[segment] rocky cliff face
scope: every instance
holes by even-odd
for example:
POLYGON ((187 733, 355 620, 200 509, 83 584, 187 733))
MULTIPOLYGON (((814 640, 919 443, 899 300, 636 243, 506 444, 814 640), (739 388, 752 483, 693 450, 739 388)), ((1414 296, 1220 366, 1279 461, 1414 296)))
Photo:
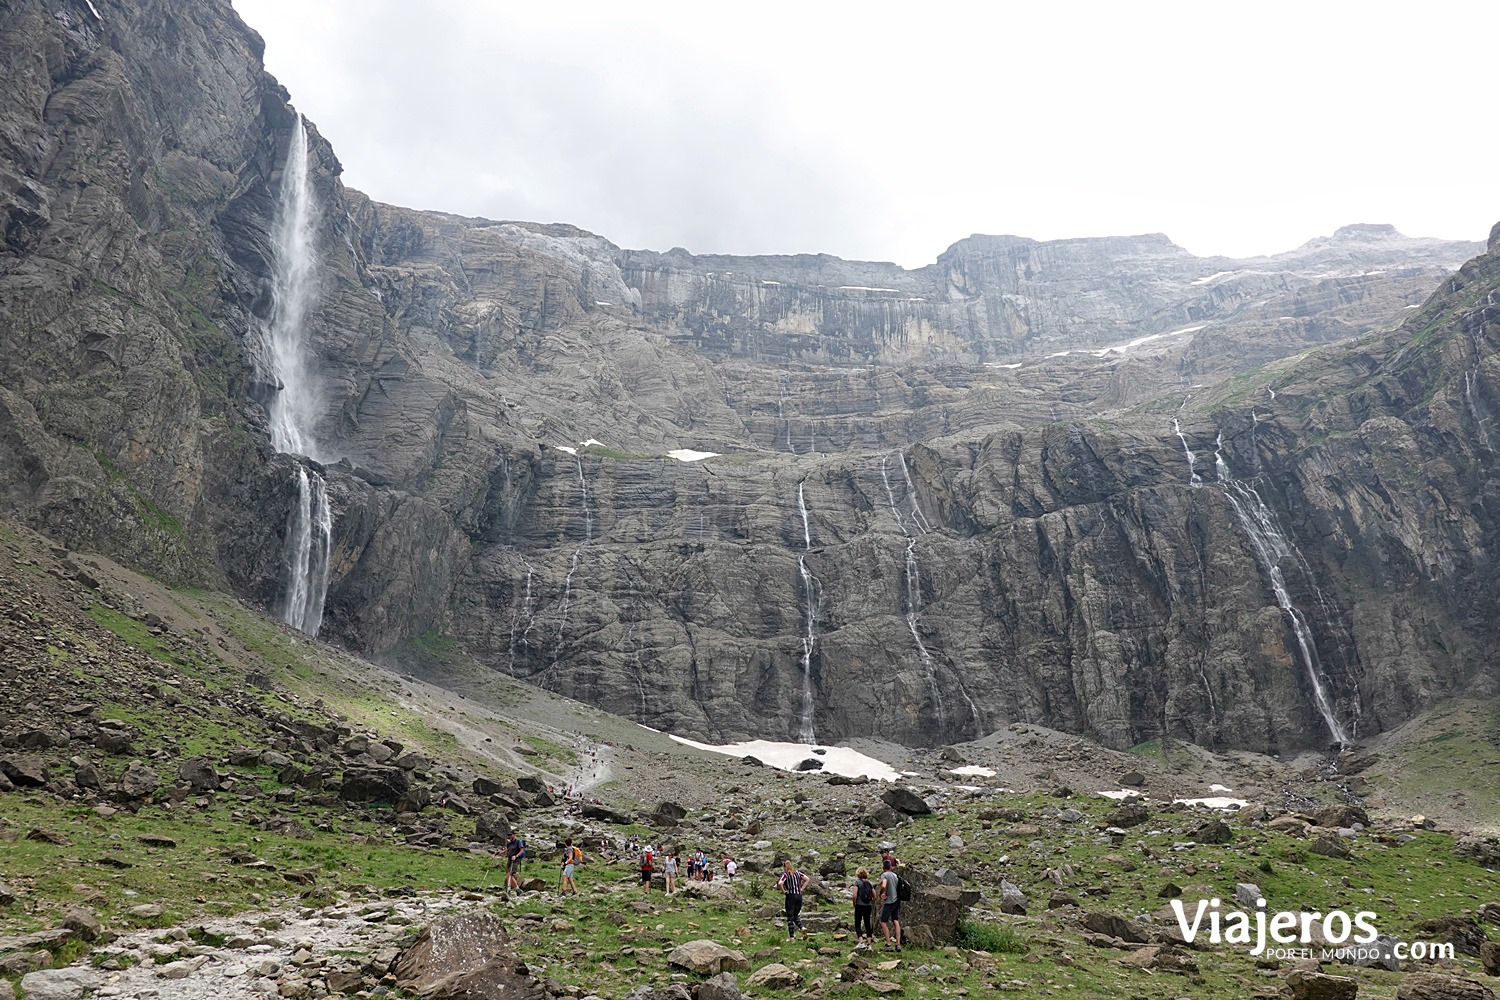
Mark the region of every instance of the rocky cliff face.
MULTIPOLYGON (((433 630, 448 632, 494 667, 658 727, 707 737, 871 734, 928 745, 1027 719, 1126 746, 1167 733, 1216 746, 1287 749, 1392 726, 1428 700, 1482 679, 1492 625, 1494 317, 1490 297, 1500 278, 1493 254, 1447 272, 1481 247, 1404 238, 1387 227, 1353 226, 1287 254, 1247 261, 1196 258, 1159 236, 1058 242, 973 236, 919 271, 825 257, 733 258, 625 251, 575 228, 470 219, 380 205, 341 187, 335 154, 313 131, 310 161, 318 205, 318 296, 308 327, 323 403, 318 433, 335 521, 325 636, 369 652, 433 630), (1393 325, 1403 326, 1287 361, 1314 344, 1393 325), (721 453, 691 464, 664 456, 673 448, 721 453)), ((279 595, 297 457, 271 453, 265 406, 278 390, 263 363, 275 197, 296 112, 260 64, 260 40, 224 4, 18 4, 0 25, 7 74, 0 123, 0 486, 8 510, 74 545, 98 548, 170 580, 230 587, 271 607, 279 595)))
POLYGON ((1126 345, 1144 338, 1187 336, 1212 325, 1221 344, 1201 353, 1210 358, 1229 337, 1238 363, 1249 361, 1245 341, 1275 340, 1259 348, 1253 360, 1270 360, 1306 346, 1351 336, 1399 319, 1402 309, 1420 304, 1435 282, 1481 249, 1478 244, 1404 238, 1390 226, 1356 225, 1282 255, 1244 260, 1194 257, 1162 235, 1042 242, 1011 236, 974 236, 953 245, 932 265, 911 272, 890 264, 845 261, 826 256, 756 257, 695 256, 679 249, 666 254, 622 251, 620 268, 643 315, 676 340, 715 354, 801 362, 1012 361, 1040 353, 1126 345))

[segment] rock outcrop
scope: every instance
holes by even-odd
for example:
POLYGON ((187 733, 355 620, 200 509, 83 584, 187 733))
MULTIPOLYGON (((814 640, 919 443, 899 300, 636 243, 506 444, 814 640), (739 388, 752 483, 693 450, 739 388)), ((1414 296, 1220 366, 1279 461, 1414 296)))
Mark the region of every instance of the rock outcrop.
POLYGON ((334 519, 323 635, 365 653, 444 633, 494 668, 658 727, 709 738, 800 735, 805 688, 819 738, 874 734, 935 746, 1021 719, 1127 746, 1166 734, 1214 746, 1283 751, 1388 728, 1477 675, 1495 639, 1495 345, 1500 262, 1473 245, 1406 239, 1387 227, 1353 226, 1284 255, 1244 261, 1197 258, 1159 236, 1049 242, 973 236, 918 271, 827 257, 731 258, 626 251, 573 227, 463 218, 383 206, 341 186, 339 160, 309 122, 309 178, 317 203, 318 296, 305 335, 318 362, 320 459, 271 453, 266 407, 279 390, 264 366, 274 204, 297 114, 261 64, 261 41, 224 2, 50 7, 24 0, 0 24, 0 281, 0 504, 70 546, 98 549, 172 582, 228 587, 270 609, 278 604, 298 466, 323 474, 334 519), (722 456, 692 463, 664 456, 678 448, 722 456), (1289 361, 1311 345, 1366 335, 1289 361))

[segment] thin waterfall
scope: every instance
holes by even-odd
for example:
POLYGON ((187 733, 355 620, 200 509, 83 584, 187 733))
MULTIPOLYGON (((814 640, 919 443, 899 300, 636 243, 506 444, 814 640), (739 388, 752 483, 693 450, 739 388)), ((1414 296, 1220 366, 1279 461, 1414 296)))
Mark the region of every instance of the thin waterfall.
POLYGON ((579 483, 582 495, 582 508, 584 513, 586 534, 585 541, 587 543, 592 541, 593 524, 587 483, 580 456, 574 454, 575 461, 579 483))
POLYGON ((581 554, 584 548, 593 542, 593 521, 587 482, 580 456, 573 454, 581 495, 581 503, 584 516, 585 530, 585 539, 573 552, 564 583, 564 591, 559 620, 557 645, 553 658, 554 666, 562 655, 562 649, 568 623, 568 617, 571 600, 571 582, 578 568, 581 554))
MULTIPOLYGON (((272 235, 272 304, 270 321, 263 327, 271 373, 280 388, 268 407, 271 441, 276 452, 317 457, 314 431, 321 409, 317 362, 307 345, 306 328, 317 295, 315 243, 318 209, 308 178, 308 141, 301 115, 297 115, 278 192, 277 214, 272 235)), ((297 501, 287 520, 281 620, 310 635, 316 635, 321 625, 328 582, 333 517, 323 476, 299 463, 296 482, 297 501)))
POLYGON ((571 596, 571 583, 578 566, 580 556, 583 546, 579 545, 573 552, 568 570, 565 577, 563 601, 561 606, 558 635, 558 643, 554 657, 554 664, 561 657, 563 640, 566 632, 571 596))
POLYGON ((904 604, 904 620, 916 646, 923 671, 937 715, 938 731, 946 730, 945 711, 941 691, 936 679, 934 663, 926 644, 921 638, 918 622, 920 610, 920 571, 915 552, 916 539, 908 529, 893 492, 888 471, 888 457, 883 455, 880 464, 880 472, 891 513, 906 540, 905 553, 905 570, 906 590, 904 604))
POLYGON ((1188 463, 1190 477, 1189 481, 1191 486, 1198 487, 1202 485, 1202 481, 1196 470, 1196 458, 1190 447, 1181 429, 1179 419, 1173 418, 1172 425, 1174 433, 1180 441, 1188 463))
POLYGON ((1233 478, 1228 465, 1222 455, 1222 437, 1215 452, 1216 474, 1235 517, 1250 543, 1257 558, 1270 583, 1278 605, 1291 625, 1303 665, 1312 688, 1315 706, 1326 724, 1335 743, 1346 746, 1352 740, 1337 718, 1322 677, 1322 668, 1310 627, 1305 617, 1293 604, 1280 567, 1281 561, 1294 557, 1301 564, 1301 557, 1277 525, 1274 516, 1254 488, 1247 483, 1233 478))
POLYGON ((812 678, 812 663, 816 639, 817 597, 817 581, 807 566, 806 555, 811 546, 809 514, 805 498, 805 480, 798 483, 798 503, 804 534, 804 552, 798 559, 799 571, 806 598, 806 625, 803 639, 801 719, 798 738, 799 742, 811 744, 816 742, 813 719, 814 715, 814 696, 812 678))
POLYGON ((911 478, 909 468, 903 453, 898 451, 898 455, 912 510, 913 523, 921 532, 926 533, 931 530, 931 526, 921 511, 918 503, 917 494, 911 478))
POLYGON ((529 651, 529 635, 535 624, 535 616, 532 610, 534 569, 530 562, 523 557, 523 564, 526 570, 523 599, 518 610, 513 613, 510 634, 510 674, 516 677, 516 654, 518 642, 521 647, 529 651), (518 636, 517 627, 524 618, 525 624, 518 636))

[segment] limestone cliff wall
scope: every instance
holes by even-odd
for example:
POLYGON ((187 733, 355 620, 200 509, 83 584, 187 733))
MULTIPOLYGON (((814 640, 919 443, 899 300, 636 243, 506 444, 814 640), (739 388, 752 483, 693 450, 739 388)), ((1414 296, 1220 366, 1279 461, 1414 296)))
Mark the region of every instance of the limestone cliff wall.
MULTIPOLYGON (((626 251, 574 227, 464 218, 381 205, 342 187, 338 159, 312 126, 311 176, 320 207, 318 300, 308 323, 324 406, 317 432, 336 520, 325 636, 365 652, 443 630, 493 666, 659 727, 713 737, 795 734, 806 660, 820 738, 880 733, 934 744, 1019 719, 1087 733, 1120 747, 1168 733, 1214 745, 1276 750, 1320 744, 1328 730, 1272 576, 1214 471, 1216 450, 1290 544, 1276 571, 1307 626, 1338 721, 1360 733, 1393 726, 1432 698, 1493 679, 1494 426, 1496 257, 1450 269, 1482 248, 1405 238, 1384 227, 1355 226, 1281 256, 1243 261, 1197 258, 1160 236, 1048 242, 972 236, 919 270, 826 257, 737 258, 626 251), (1103 346, 1172 333, 1174 352, 1102 351, 1103 346), (678 447, 722 453, 698 464, 662 457, 678 447), (1309 346, 1366 335, 1300 358, 1309 346)), ((262 357, 275 200, 296 111, 261 65, 261 43, 224 2, 12 3, 0 28, 0 494, 5 510, 73 545, 100 549, 168 580, 226 587, 269 608, 276 600, 296 459, 271 453, 265 407, 276 391, 262 357)))

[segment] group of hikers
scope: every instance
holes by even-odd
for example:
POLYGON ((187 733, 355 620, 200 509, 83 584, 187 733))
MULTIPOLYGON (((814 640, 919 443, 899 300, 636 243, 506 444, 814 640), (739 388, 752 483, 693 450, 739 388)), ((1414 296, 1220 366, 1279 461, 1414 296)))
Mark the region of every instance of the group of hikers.
MULTIPOLYGON (((875 907, 879 905, 879 925, 886 950, 902 950, 900 903, 910 897, 909 885, 895 872, 899 864, 890 847, 883 846, 878 885, 871 881, 869 868, 859 866, 851 893, 858 949, 875 947, 875 907)), ((793 939, 799 930, 807 936, 801 917, 804 894, 813 880, 789 859, 784 861, 776 886, 784 895, 788 940, 793 939)), ((656 869, 657 857, 654 846, 641 844, 634 834, 622 849, 603 838, 599 855, 611 861, 633 852, 643 892, 649 893, 656 869)), ((574 867, 585 859, 582 850, 567 836, 561 850, 560 892, 565 896, 578 894, 574 867)), ((514 832, 509 833, 506 848, 507 868, 506 887, 513 891, 521 890, 521 869, 528 856, 525 841, 514 832)), ((713 867, 702 849, 690 856, 685 867, 686 878, 693 881, 710 881, 715 878, 713 867)), ((674 893, 679 873, 684 871, 674 848, 668 848, 661 860, 666 893, 674 893)), ((734 878, 739 865, 731 856, 723 859, 725 877, 734 878)))
MULTIPOLYGON (((902 948, 900 905, 903 900, 910 898, 910 885, 895 872, 899 862, 889 848, 882 848, 882 867, 878 887, 871 882, 869 868, 858 867, 850 898, 853 906, 857 948, 874 948, 874 931, 872 923, 875 907, 879 903, 879 924, 886 949, 900 952, 902 948)), ((799 869, 789 859, 784 861, 777 885, 784 895, 788 940, 792 940, 799 929, 807 937, 801 918, 804 893, 811 883, 811 877, 799 869)))

